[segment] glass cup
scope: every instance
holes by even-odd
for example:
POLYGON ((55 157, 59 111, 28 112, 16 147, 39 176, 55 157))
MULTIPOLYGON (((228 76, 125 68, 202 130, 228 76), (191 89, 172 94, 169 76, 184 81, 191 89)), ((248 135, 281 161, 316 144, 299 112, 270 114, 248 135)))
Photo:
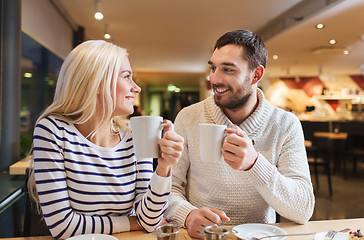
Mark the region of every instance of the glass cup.
POLYGON ((180 226, 179 228, 176 224, 171 223, 167 223, 156 228, 153 232, 153 233, 157 238, 159 240, 176 240, 177 238, 177 236, 180 230, 180 226))

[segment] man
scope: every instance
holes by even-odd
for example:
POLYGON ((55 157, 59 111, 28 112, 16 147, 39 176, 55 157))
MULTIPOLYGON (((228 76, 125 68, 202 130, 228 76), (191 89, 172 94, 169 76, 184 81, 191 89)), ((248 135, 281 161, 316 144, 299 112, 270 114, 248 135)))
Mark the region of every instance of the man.
POLYGON ((233 225, 251 222, 275 223, 275 210, 284 217, 301 224, 306 223, 312 215, 314 206, 314 196, 304 144, 304 137, 299 120, 292 114, 271 105, 264 97, 263 93, 257 86, 264 73, 267 60, 267 50, 261 39, 253 33, 247 30, 238 30, 227 33, 217 40, 212 56, 208 62, 211 68, 209 77, 214 95, 201 102, 182 109, 175 119, 175 130, 185 138, 185 146, 182 158, 173 168, 173 184, 169 207, 166 213, 167 220, 176 222, 186 227, 191 237, 201 238, 202 227, 229 221, 233 225), (210 161, 205 162, 200 159, 199 150, 198 123, 210 123, 227 125, 227 136, 223 148, 222 159, 216 162, 210 161))

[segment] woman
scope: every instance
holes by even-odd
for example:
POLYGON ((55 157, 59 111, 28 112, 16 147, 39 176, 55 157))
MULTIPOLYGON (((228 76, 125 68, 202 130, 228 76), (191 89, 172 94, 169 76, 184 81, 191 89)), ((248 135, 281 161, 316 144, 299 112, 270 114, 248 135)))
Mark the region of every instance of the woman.
POLYGON ((135 159, 131 131, 121 125, 118 116, 127 116, 133 112, 134 96, 142 89, 132 80, 132 72, 126 50, 105 41, 85 41, 70 52, 63 64, 58 79, 54 100, 37 121, 33 138, 34 171, 30 179, 30 193, 35 193, 40 205, 46 223, 53 237, 58 238, 65 238, 79 234, 96 233, 110 234, 125 231, 143 229, 150 232, 163 221, 163 214, 166 208, 171 185, 171 173, 170 166, 178 161, 182 152, 183 138, 167 127, 160 143, 161 154, 158 160, 158 165, 155 173, 153 173, 152 159, 135 159), (34 174, 36 190, 31 181, 34 174))

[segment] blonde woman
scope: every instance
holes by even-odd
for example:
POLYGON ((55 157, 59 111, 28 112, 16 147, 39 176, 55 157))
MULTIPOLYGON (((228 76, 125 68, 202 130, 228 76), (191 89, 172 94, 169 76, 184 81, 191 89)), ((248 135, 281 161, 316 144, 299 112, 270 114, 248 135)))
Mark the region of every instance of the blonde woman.
POLYGON ((176 163, 181 156, 184 139, 170 128, 166 129, 160 143, 161 155, 158 159, 158 165, 155 173, 153 173, 152 159, 136 159, 134 155, 133 142, 130 130, 123 128, 115 119, 119 116, 128 115, 133 112, 134 96, 142 89, 132 80, 132 70, 127 55, 127 51, 113 44, 100 40, 84 42, 71 51, 63 63, 59 76, 53 103, 45 110, 36 123, 33 140, 34 170, 30 178, 30 191, 39 202, 45 221, 53 237, 58 238, 67 238, 75 235, 93 233, 109 234, 126 231, 142 229, 150 232, 163 221, 163 214, 166 208, 171 185, 171 165, 176 163))

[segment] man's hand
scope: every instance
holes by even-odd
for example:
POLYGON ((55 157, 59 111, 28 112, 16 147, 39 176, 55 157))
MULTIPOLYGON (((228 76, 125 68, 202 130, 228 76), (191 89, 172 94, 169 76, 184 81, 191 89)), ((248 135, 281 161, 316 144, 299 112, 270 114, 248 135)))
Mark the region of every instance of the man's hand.
POLYGON ((233 169, 240 170, 248 170, 254 165, 257 158, 258 158, 258 154, 253 146, 253 142, 247 135, 243 130, 236 126, 225 129, 228 134, 223 145, 223 151, 222 155, 227 164, 231 166, 233 169))
POLYGON ((201 235, 201 231, 202 233, 204 227, 209 226, 216 224, 220 224, 222 220, 223 221, 226 222, 230 221, 230 218, 226 216, 225 212, 216 209, 212 209, 204 207, 201 207, 203 208, 193 210, 190 212, 186 219, 185 225, 190 236, 194 238, 202 238, 204 237, 201 235))

